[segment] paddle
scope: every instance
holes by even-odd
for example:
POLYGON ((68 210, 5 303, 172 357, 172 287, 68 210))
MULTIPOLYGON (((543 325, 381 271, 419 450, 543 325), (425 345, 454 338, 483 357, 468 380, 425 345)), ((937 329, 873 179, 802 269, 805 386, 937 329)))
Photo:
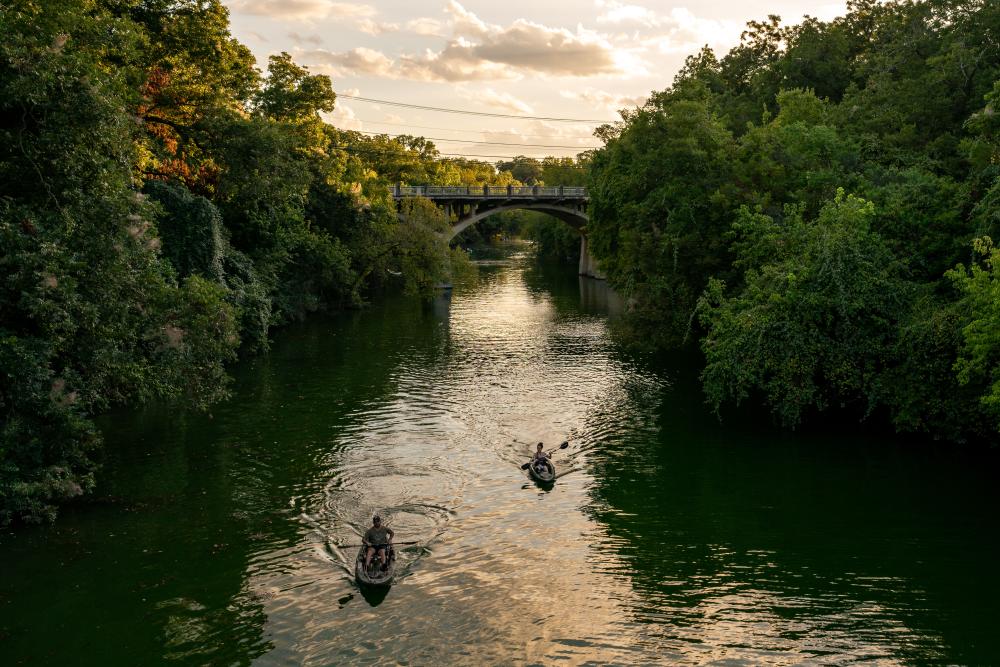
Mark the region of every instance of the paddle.
MULTIPOLYGON (((558 450, 565 449, 569 446, 568 441, 564 441, 559 447, 554 450, 550 450, 547 454, 551 454, 558 450)), ((527 470, 531 464, 531 460, 521 466, 521 470, 527 470)))
MULTIPOLYGON (((410 541, 408 542, 393 542, 391 546, 411 545, 415 545, 421 543, 418 541, 410 541)), ((351 545, 334 545, 338 548, 357 548, 365 546, 371 546, 364 544, 353 544, 351 545)))

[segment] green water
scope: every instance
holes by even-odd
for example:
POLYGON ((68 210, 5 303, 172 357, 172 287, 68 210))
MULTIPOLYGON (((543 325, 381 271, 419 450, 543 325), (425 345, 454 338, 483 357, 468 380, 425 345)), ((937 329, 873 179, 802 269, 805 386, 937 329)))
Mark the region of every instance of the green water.
POLYGON ((704 408, 696 380, 697 358, 655 359, 627 354, 608 336, 608 323, 621 306, 602 284, 518 257, 483 267, 479 285, 428 305, 400 297, 363 311, 309 322, 278 333, 271 353, 238 367, 234 398, 205 417, 163 409, 115 415, 104 421, 109 443, 100 492, 92 501, 66 510, 54 526, 0 533, 0 664, 64 665, 621 664, 905 664, 997 662, 997 457, 906 441, 817 432, 787 435, 749 417, 721 423, 704 408), (350 572, 358 536, 375 510, 387 518, 399 541, 418 540, 419 546, 401 548, 398 582, 384 595, 359 590, 350 572), (572 444, 554 457, 561 477, 551 489, 536 487, 518 468, 533 441, 572 444))

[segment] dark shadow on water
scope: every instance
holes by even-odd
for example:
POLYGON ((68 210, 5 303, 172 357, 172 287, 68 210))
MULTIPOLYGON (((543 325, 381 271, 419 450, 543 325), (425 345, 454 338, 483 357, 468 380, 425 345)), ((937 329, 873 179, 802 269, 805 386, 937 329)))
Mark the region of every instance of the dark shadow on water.
POLYGON ((377 607, 385 600, 391 590, 390 586, 375 587, 362 585, 359 588, 362 598, 372 607, 377 607))
POLYGON ((772 426, 766 414, 742 415, 721 423, 704 405, 696 373, 685 371, 676 358, 671 365, 675 381, 657 401, 632 405, 643 416, 588 447, 587 468, 593 480, 591 515, 609 531, 606 544, 594 546, 599 558, 629 563, 633 588, 654 612, 648 620, 638 611, 635 620, 662 623, 664 609, 673 610, 676 626, 663 632, 682 634, 715 604, 750 605, 771 615, 774 623, 807 629, 815 646, 834 645, 850 633, 823 635, 830 627, 858 627, 867 633, 857 646, 886 648, 895 660, 919 663, 934 655, 949 655, 949 661, 972 664, 992 662, 984 638, 990 635, 1000 584, 993 560, 999 546, 996 532, 982 529, 995 520, 997 503, 994 478, 997 457, 922 447, 906 438, 881 438, 838 431, 791 433, 772 426))
POLYGON ((545 493, 549 493, 553 490, 555 485, 554 482, 542 482, 533 478, 530 478, 528 483, 524 484, 521 488, 528 489, 534 488, 545 493))

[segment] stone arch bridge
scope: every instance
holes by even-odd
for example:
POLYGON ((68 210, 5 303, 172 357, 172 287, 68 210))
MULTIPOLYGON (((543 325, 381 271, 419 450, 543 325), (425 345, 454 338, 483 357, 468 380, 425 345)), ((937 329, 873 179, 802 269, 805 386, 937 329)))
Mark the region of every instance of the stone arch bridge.
POLYGON ((451 239, 470 226, 494 214, 517 209, 532 210, 546 213, 565 222, 579 232, 581 241, 580 247, 579 274, 595 278, 604 278, 588 251, 587 233, 589 196, 586 187, 551 186, 411 186, 396 185, 391 190, 396 201, 410 197, 425 197, 443 209, 452 225, 451 239))

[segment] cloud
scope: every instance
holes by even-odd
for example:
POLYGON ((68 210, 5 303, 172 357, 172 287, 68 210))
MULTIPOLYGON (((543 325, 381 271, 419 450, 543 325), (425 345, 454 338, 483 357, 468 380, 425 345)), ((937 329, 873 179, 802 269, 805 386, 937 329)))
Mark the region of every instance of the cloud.
POLYGON ((333 76, 375 76, 392 79, 406 79, 422 81, 466 81, 488 79, 492 80, 511 78, 518 76, 507 68, 498 64, 483 63, 469 55, 458 52, 440 54, 429 51, 421 55, 403 55, 397 60, 393 60, 382 52, 364 47, 360 47, 344 52, 336 52, 320 49, 301 52, 301 60, 310 65, 323 65, 333 68, 324 71, 333 76))
POLYGON ((460 52, 485 63, 506 65, 536 73, 570 76, 587 76, 613 73, 617 68, 613 46, 597 33, 578 27, 575 33, 563 28, 552 28, 524 19, 518 19, 506 27, 485 23, 454 0, 450 1, 447 10, 452 17, 453 39, 441 55, 460 52))
POLYGON ((233 12, 265 16, 275 18, 296 20, 319 19, 334 17, 341 18, 370 18, 377 15, 377 10, 369 5, 353 3, 334 2, 330 0, 228 0, 227 4, 233 12))
POLYGON ((354 110, 350 107, 342 104, 338 101, 335 110, 330 113, 324 113, 323 117, 327 122, 336 127, 342 129, 359 131, 363 129, 363 123, 356 116, 354 110))
POLYGON ((342 76, 346 74, 369 75, 388 77, 393 76, 393 61, 382 53, 378 51, 364 47, 360 47, 344 52, 333 52, 323 49, 318 49, 302 52, 302 59, 313 66, 317 64, 330 66, 334 69, 330 73, 335 76, 342 76))
POLYGON ((477 57, 469 44, 458 42, 450 44, 440 52, 435 52, 429 49, 420 55, 401 55, 398 62, 398 70, 392 74, 396 77, 423 81, 450 82, 512 79, 521 78, 519 72, 502 63, 491 62, 477 57))
POLYGON ((540 157, 550 155, 574 155, 597 146, 601 143, 591 135, 592 128, 585 125, 576 125, 561 123, 550 123, 542 121, 535 121, 520 129, 514 128, 484 131, 482 134, 484 141, 521 144, 533 144, 537 146, 526 146, 521 150, 505 147, 509 151, 514 151, 530 156, 540 157), (538 148, 538 144, 573 147, 568 149, 538 148))
POLYGON ((462 95, 468 99, 474 100, 495 108, 522 114, 530 114, 534 111, 532 107, 523 101, 508 93, 500 93, 491 88, 484 89, 462 95))
POLYGON ((450 0, 446 10, 451 16, 451 24, 455 34, 460 35, 476 36, 480 37, 490 32, 490 27, 475 15, 464 8, 461 4, 454 0, 450 0))
POLYGON ((356 26, 359 31, 373 36, 377 36, 383 33, 390 32, 397 32, 401 29, 399 24, 393 23, 377 22, 367 18, 357 20, 356 26))
POLYGON ((409 21, 405 26, 406 30, 414 34, 425 36, 444 36, 445 25, 440 21, 432 18, 421 17, 409 21))
POLYGON ((566 90, 559 92, 563 98, 575 100, 585 103, 595 108, 605 110, 616 111, 628 107, 642 106, 646 101, 646 96, 632 96, 616 94, 590 88, 585 88, 581 90, 570 91, 566 90))
MULTIPOLYGON (((353 73, 426 81, 450 82, 515 79, 530 75, 538 75, 582 77, 623 73, 638 67, 626 50, 617 50, 602 35, 579 27, 574 31, 546 26, 520 18, 506 26, 487 24, 454 0, 447 7, 451 36, 440 50, 427 49, 422 53, 400 55, 394 59, 382 53, 366 49, 356 49, 338 54, 326 52, 319 61, 337 65, 353 73)), ((406 26, 409 30, 436 31, 443 25, 431 19, 417 19, 406 26)), ((311 52, 310 57, 321 55, 316 52, 311 52)))
POLYGON ((302 35, 296 32, 291 32, 287 35, 295 44, 311 44, 317 46, 322 44, 323 40, 321 36, 313 34, 311 35, 302 35))
POLYGON ((642 45, 664 54, 671 53, 692 53, 705 44, 718 48, 727 48, 737 44, 744 25, 738 21, 700 18, 685 7, 674 7, 667 13, 661 13, 640 5, 626 4, 613 0, 597 0, 596 6, 603 11, 597 17, 597 23, 625 30, 643 31, 642 45))
POLYGON ((653 27, 659 24, 659 18, 655 12, 645 7, 634 5, 628 5, 613 1, 596 0, 596 7, 604 10, 597 18, 597 23, 608 23, 618 25, 624 24, 639 25, 647 27, 653 27))

